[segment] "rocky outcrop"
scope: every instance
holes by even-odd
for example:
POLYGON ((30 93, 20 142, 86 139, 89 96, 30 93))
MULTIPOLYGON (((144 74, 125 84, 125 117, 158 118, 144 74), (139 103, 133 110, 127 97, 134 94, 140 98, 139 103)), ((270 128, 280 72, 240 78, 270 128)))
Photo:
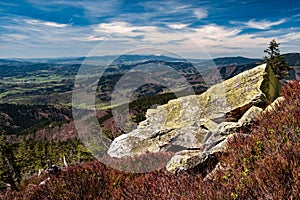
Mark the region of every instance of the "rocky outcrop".
POLYGON ((245 134, 251 126, 251 122, 259 113, 263 111, 263 109, 255 106, 251 106, 238 122, 224 122, 220 124, 216 130, 214 130, 204 143, 203 146, 204 146, 203 150, 199 151, 184 151, 176 153, 167 164, 166 169, 173 172, 180 170, 188 170, 194 168, 194 167, 207 162, 210 162, 210 156, 216 154, 216 153, 225 151, 227 146, 228 140, 235 135, 239 133, 241 129, 245 134))
POLYGON ((255 115, 276 98, 279 94, 280 84, 272 71, 264 64, 242 73, 230 79, 211 87, 204 93, 200 95, 193 95, 179 98, 168 102, 168 104, 159 106, 155 109, 148 109, 145 121, 141 122, 138 128, 127 134, 122 135, 116 138, 112 143, 107 153, 113 157, 119 157, 138 155, 148 152, 171 151, 176 153, 167 164, 167 170, 171 171, 184 170, 190 169, 206 161, 212 155, 226 149, 227 140, 242 129, 247 129, 255 115))

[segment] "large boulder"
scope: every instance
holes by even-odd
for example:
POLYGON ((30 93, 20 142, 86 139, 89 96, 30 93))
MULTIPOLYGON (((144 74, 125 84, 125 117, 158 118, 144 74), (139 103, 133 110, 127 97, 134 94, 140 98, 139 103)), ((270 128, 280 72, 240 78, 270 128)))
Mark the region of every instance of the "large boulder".
POLYGON ((116 138, 112 143, 108 151, 109 156, 120 158, 126 156, 132 156, 150 152, 171 151, 176 154, 168 163, 167 168, 170 171, 175 171, 181 169, 187 170, 196 166, 204 162, 209 157, 217 152, 224 151, 228 138, 240 130, 248 127, 254 117, 265 107, 279 96, 280 84, 272 71, 264 64, 244 72, 230 79, 211 87, 204 94, 183 97, 169 101, 167 104, 159 106, 155 109, 148 109, 146 116, 146 120, 140 123, 138 127, 130 133, 124 134, 116 138))

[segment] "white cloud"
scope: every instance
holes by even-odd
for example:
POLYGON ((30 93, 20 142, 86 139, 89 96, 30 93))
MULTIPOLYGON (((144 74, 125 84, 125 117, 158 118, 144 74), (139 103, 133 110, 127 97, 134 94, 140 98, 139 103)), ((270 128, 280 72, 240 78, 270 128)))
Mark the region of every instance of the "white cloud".
POLYGON ((4 38, 16 38, 14 42, 24 46, 22 48, 46 48, 50 46, 72 45, 75 41, 85 41, 101 39, 94 35, 94 39, 92 38, 88 38, 89 34, 93 29, 90 27, 75 27, 71 25, 63 24, 52 22, 38 20, 30 18, 24 18, 17 17, 13 18, 7 19, 6 23, 0 26, 3 31, 0 34, 0 41, 8 41, 4 38), (13 34, 6 34, 8 33, 15 33, 13 34))
POLYGON ((128 23, 124 22, 114 22, 110 23, 101 23, 96 26, 95 29, 96 32, 108 33, 112 34, 116 33, 120 33, 131 32, 136 29, 135 27, 128 23))
MULTIPOLYGON (((160 28, 153 26, 135 26, 131 24, 123 22, 114 22, 112 23, 99 24, 94 30, 97 34, 114 35, 109 39, 113 42, 119 41, 123 44, 126 42, 128 50, 134 48, 139 48, 145 46, 152 46, 170 50, 180 53, 183 55, 189 55, 191 57, 201 51, 205 50, 213 55, 225 53, 229 54, 232 53, 240 55, 244 52, 253 52, 253 49, 264 49, 270 40, 272 38, 264 37, 260 37, 254 34, 240 34, 241 30, 237 28, 228 28, 214 24, 210 24, 196 28, 186 27, 184 32, 175 31, 170 24, 166 25, 172 29, 164 28, 160 28), (143 34, 143 38, 136 39, 133 37, 143 34), (198 45, 197 49, 194 48, 198 45)), ((113 50, 117 51, 116 46, 113 50)), ((108 54, 113 54, 113 52, 109 52, 108 54)))
POLYGON ((208 14, 207 10, 201 9, 195 9, 193 12, 197 19, 202 19, 207 17, 208 15, 208 14))
POLYGON ((122 4, 123 0, 87 0, 83 1, 65 0, 46 1, 36 0, 26 0, 30 3, 35 7, 42 10, 47 12, 56 11, 65 11, 63 10, 66 6, 69 7, 73 7, 77 8, 82 9, 85 16, 86 17, 90 19, 93 19, 98 17, 116 13, 122 4))
POLYGON ((16 43, 17 42, 23 42, 21 41, 25 40, 29 38, 25 35, 21 34, 8 34, 1 36, 0 34, 0 40, 8 42, 16 43))
POLYGON ((251 20, 245 23, 244 24, 250 28, 258 29, 263 30, 269 29, 273 26, 279 25, 287 21, 285 20, 287 19, 280 19, 280 20, 273 22, 267 20, 263 20, 259 21, 251 20))
POLYGON ((198 36, 202 38, 209 38, 217 40, 221 40, 228 37, 232 37, 237 35, 241 30, 237 29, 227 28, 213 24, 209 24, 198 28, 192 29, 195 32, 190 35, 198 36))
POLYGON ((5 36, 13 39, 16 40, 23 40, 29 38, 25 35, 19 34, 8 34, 5 36))
MULTIPOLYGON (((214 24, 209 24, 196 27, 192 27, 186 23, 165 23, 166 27, 150 25, 145 25, 141 26, 123 21, 116 21, 108 23, 102 23, 83 27, 49 22, 28 18, 24 19, 20 18, 15 18, 8 22, 1 26, 4 30, 0 36, 0 43, 19 45, 19 49, 43 49, 41 50, 53 49, 53 56, 58 49, 61 52, 57 56, 63 56, 72 54, 83 55, 101 43, 102 54, 116 54, 131 50, 135 48, 150 47, 165 49, 187 57, 193 57, 201 52, 201 48, 207 51, 213 57, 225 55, 242 55, 256 57, 261 57, 263 54, 263 50, 274 36, 274 30, 258 31, 252 34, 246 34, 242 32, 242 27, 231 28, 214 24), (4 34, 6 32, 15 34, 4 34), (66 51, 64 55, 62 48, 66 51)), ((288 30, 276 32, 276 37, 285 44, 299 44, 299 29, 288 30)))
POLYGON ((74 38, 75 40, 88 41, 93 41, 91 42, 96 41, 103 41, 107 39, 106 37, 99 37, 91 35, 91 36, 84 37, 80 37, 74 38))
POLYGON ((43 25, 52 27, 61 28, 68 26, 67 24, 60 24, 53 22, 44 22, 43 25))
POLYGON ((135 26, 129 23, 125 22, 113 22, 111 23, 101 23, 97 25, 93 26, 93 32, 89 34, 95 34, 99 35, 104 36, 111 39, 112 40, 127 40, 134 41, 130 39, 130 38, 142 36, 146 35, 148 39, 149 35, 153 33, 159 32, 157 27, 153 26, 135 26))
POLYGON ((300 14, 297 14, 292 17, 300 17, 300 14))
MULTIPOLYGON (((161 22, 169 22, 174 20, 173 15, 177 16, 180 15, 180 17, 176 19, 179 19, 178 23, 190 23, 195 21, 195 19, 202 19, 207 17, 208 15, 208 11, 204 8, 195 8, 195 6, 188 2, 178 1, 173 1, 168 0, 164 1, 147 1, 137 4, 143 6, 146 11, 145 13, 147 18, 149 22, 153 21, 157 21, 156 17, 159 17, 161 22)), ((144 16, 143 12, 138 14, 144 16)))
POLYGON ((182 3, 183 2, 170 1, 166 0, 168 1, 145 1, 138 4, 144 7, 146 11, 151 12, 163 14, 167 14, 182 13, 186 13, 187 10, 191 8, 191 5, 182 3))
POLYGON ((181 29, 185 28, 189 26, 189 24, 184 24, 178 23, 174 24, 176 23, 168 23, 170 24, 166 24, 169 28, 174 29, 181 29))
POLYGON ((25 21, 24 19, 25 23, 33 25, 40 25, 52 27, 59 28, 63 28, 69 26, 66 24, 62 24, 54 22, 43 21, 30 19, 25 19, 25 21))
POLYGON ((297 40, 296 41, 298 40, 298 45, 300 45, 300 33, 298 32, 292 32, 287 34, 283 36, 281 37, 284 37, 286 40, 287 41, 295 40, 293 41, 297 40))

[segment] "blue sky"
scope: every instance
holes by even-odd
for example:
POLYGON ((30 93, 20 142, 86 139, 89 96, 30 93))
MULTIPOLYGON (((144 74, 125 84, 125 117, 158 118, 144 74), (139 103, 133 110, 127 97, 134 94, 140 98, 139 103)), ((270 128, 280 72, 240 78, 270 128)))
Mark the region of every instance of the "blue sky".
POLYGON ((0 0, 0 57, 4 58, 23 57, 55 57, 86 56, 96 47, 93 54, 102 55, 120 54, 140 48, 147 47, 166 49, 186 57, 197 57, 205 56, 197 51, 205 51, 210 57, 231 56, 263 57, 263 51, 267 46, 270 40, 274 38, 281 43, 281 52, 299 52, 300 40, 300 1, 296 0, 279 1, 275 0, 253 0, 200 1, 191 1, 187 0, 177 1, 154 1, 100 0, 9 0, 5 1, 0 0))

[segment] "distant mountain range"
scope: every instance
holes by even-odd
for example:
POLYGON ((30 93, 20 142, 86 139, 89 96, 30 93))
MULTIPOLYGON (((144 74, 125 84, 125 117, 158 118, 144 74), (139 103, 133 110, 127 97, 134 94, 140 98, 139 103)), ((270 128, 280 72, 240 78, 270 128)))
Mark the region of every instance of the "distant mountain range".
POLYGON ((290 53, 282 55, 286 57, 285 58, 291 67, 292 66, 300 66, 300 53, 290 53))
POLYGON ((247 58, 239 56, 237 57, 227 57, 217 58, 213 59, 214 63, 218 66, 222 66, 235 65, 243 65, 257 62, 261 60, 262 59, 251 58, 247 58))
POLYGON ((113 55, 105 55, 107 56, 103 56, 81 57, 71 57, 63 58, 65 57, 59 58, 39 58, 19 59, 20 58, 6 60, 2 59, 3 61, 0 60, 0 64, 11 63, 15 62, 15 63, 19 62, 40 63, 62 64, 80 64, 84 62, 84 61, 88 61, 90 63, 94 63, 98 64, 104 62, 102 63, 117 64, 129 64, 153 60, 160 61, 184 61, 184 59, 179 59, 162 55, 119 55, 121 56, 113 55))
POLYGON ((24 64, 27 65, 32 63, 29 61, 25 61, 27 60, 20 61, 9 59, 0 59, 0 66, 3 65, 15 65, 13 66, 24 65, 24 64))
MULTIPOLYGON (((80 64, 86 60, 92 63, 94 62, 98 64, 102 62, 111 63, 111 65, 126 64, 131 64, 148 61, 156 61, 177 62, 188 62, 197 63, 214 62, 216 66, 241 65, 249 64, 257 62, 261 60, 260 58, 248 58, 240 56, 232 57, 225 57, 215 58, 211 60, 205 59, 192 59, 176 58, 163 55, 123 55, 119 56, 113 55, 108 55, 106 56, 80 57, 55 58, 35 58, 21 59, 17 58, 15 59, 0 59, 0 65, 29 65, 35 63, 61 64, 80 64)), ((300 65, 300 57, 299 53, 289 53, 284 55, 291 66, 296 66, 300 65)))

